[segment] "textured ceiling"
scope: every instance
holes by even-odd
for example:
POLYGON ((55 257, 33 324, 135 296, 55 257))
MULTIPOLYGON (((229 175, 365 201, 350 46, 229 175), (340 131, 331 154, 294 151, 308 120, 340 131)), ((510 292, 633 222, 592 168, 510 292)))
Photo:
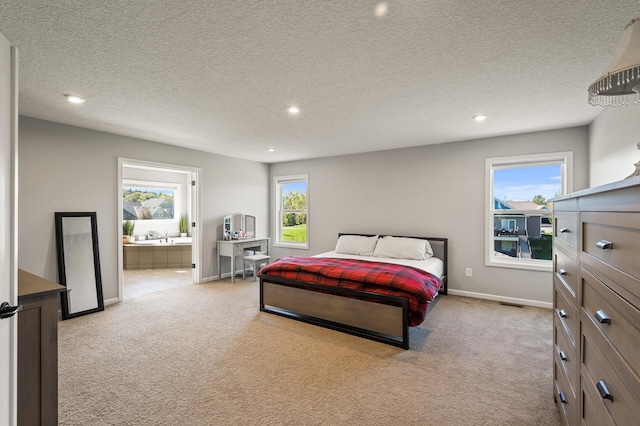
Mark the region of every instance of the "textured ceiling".
POLYGON ((223 0, 215 1, 129 0, 0 0, 0 32, 20 49, 20 111, 23 115, 268 163, 439 143, 589 124, 602 109, 587 105, 587 86, 600 75, 611 60, 626 23, 640 15, 640 1, 548 0, 529 1, 407 0, 387 1, 387 16, 375 17, 376 1, 346 0, 305 1, 223 0), (68 103, 62 94, 76 94, 87 99, 80 107, 68 103), (299 116, 291 117, 285 109, 294 104, 301 108, 299 116), (477 112, 490 116, 483 124, 470 119, 477 112))

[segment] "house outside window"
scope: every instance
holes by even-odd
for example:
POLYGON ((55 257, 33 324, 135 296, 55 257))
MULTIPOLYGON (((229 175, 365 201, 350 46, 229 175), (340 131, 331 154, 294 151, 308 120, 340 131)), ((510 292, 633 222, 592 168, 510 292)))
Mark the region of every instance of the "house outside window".
POLYGON ((308 249, 308 233, 309 229, 308 212, 309 195, 308 186, 308 174, 302 175, 282 176, 274 178, 275 207, 276 211, 274 216, 275 220, 276 238, 275 245, 284 247, 308 249))
POLYGON ((516 230, 516 220, 514 219, 502 219, 502 229, 505 229, 512 232, 516 230))
POLYGON ((492 266, 549 271, 552 269, 552 222, 553 218, 552 205, 548 200, 572 191, 572 152, 555 153, 486 159, 486 188, 487 204, 485 265, 492 266))
POLYGON ((123 220, 174 220, 176 202, 179 201, 179 188, 174 184, 170 184, 159 182, 153 182, 125 180, 123 183, 123 220))

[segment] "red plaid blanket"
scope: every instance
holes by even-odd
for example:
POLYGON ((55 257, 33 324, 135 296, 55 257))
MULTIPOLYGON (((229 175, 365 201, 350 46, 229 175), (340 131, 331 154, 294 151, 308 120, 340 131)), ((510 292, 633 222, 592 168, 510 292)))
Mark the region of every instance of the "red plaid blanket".
POLYGON ((440 279, 434 275, 416 268, 402 265, 351 259, 304 257, 295 256, 282 258, 262 268, 259 272, 259 276, 273 276, 310 283, 333 286, 394 296, 407 297, 409 304, 409 326, 416 326, 423 322, 426 314, 428 304, 435 296, 442 283, 440 279))

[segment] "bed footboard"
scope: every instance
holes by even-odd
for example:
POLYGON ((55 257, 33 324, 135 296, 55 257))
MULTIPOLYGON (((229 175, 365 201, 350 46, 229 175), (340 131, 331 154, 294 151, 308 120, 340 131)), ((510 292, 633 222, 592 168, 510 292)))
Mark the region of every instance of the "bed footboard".
POLYGON ((402 297, 390 296, 355 290, 325 286, 285 279, 277 277, 261 276, 260 281, 260 310, 290 318, 403 348, 409 350, 408 300, 402 297))

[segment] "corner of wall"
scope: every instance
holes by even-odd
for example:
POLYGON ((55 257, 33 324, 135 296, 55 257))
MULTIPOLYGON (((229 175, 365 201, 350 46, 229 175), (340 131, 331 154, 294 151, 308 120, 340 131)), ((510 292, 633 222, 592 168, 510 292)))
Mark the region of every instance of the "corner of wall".
POLYGON ((589 155, 589 188, 621 180, 633 172, 635 162, 640 161, 640 152, 636 146, 640 141, 640 105, 631 105, 626 107, 612 108, 605 108, 592 122, 589 126, 589 143, 588 147, 589 155))

